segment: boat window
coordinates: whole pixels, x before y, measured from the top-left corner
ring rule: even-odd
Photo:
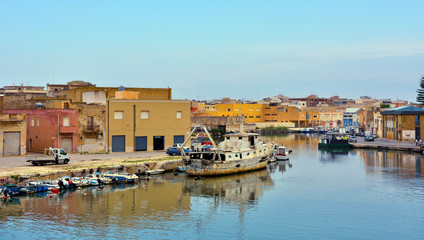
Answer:
[[[213,159],[213,155],[215,154],[212,153],[203,153],[203,157],[202,158],[206,160],[212,160]]]
[[[251,154],[248,152],[247,155],[248,156]]]
[[[243,137],[239,137],[239,140],[243,139],[241,138]]]
[[[228,158],[232,158],[232,155],[228,155]]]
[[[225,161],[225,154],[220,154],[221,160],[224,161]],[[217,161],[219,161],[219,157],[220,156],[216,155],[214,160]]]
[[[235,154],[235,157],[238,157],[238,154]]]
[[[230,140],[230,137],[226,137],[227,140]]]
[[[190,154],[190,159],[200,159],[200,155],[202,154],[198,153],[192,153],[194,154]]]

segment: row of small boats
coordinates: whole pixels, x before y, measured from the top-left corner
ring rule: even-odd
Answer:
[[[12,184],[5,184],[5,186],[0,187],[0,197],[3,198],[7,196],[19,195],[23,195],[41,192],[45,192],[50,191],[54,193],[58,192],[62,189],[69,189],[81,187],[94,186],[99,186],[108,184],[127,183],[133,183],[140,178],[136,174],[132,174],[124,172],[108,172],[102,173],[98,172],[96,173],[90,174],[84,177],[76,177],[64,176],[58,179],[52,180],[46,180],[42,181],[30,182],[24,185]]]

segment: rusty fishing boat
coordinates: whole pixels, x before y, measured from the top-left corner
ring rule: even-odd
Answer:
[[[186,170],[187,174],[195,176],[210,176],[234,174],[265,168],[272,156],[272,146],[264,143],[263,141],[259,139],[259,134],[253,133],[244,133],[241,125],[240,133],[224,135],[224,140],[217,145],[204,126],[195,126],[181,147],[185,145],[197,130],[197,135],[205,133],[201,136],[207,136],[210,140],[213,146],[207,151],[201,151],[186,153],[182,150],[182,160]]]

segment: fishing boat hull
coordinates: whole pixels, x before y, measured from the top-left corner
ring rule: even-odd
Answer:
[[[264,157],[257,157],[250,159],[245,159],[225,161],[213,161],[202,159],[190,159],[186,164],[185,162],[185,167],[187,174],[195,176],[213,176],[234,174],[251,171],[264,168],[266,167],[270,159],[269,155]]]

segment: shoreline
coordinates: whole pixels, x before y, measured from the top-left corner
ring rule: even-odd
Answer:
[[[378,143],[372,143],[366,142],[368,143],[350,143],[351,147],[355,149],[364,149],[383,150],[400,151],[420,154],[424,154],[424,148],[409,146],[395,144],[376,142]]]
[[[30,165],[26,166],[14,167],[0,168],[0,178],[12,179],[12,178],[18,181],[29,180],[36,181],[49,179],[53,177],[69,175],[70,176],[79,176],[93,172],[101,171],[103,172],[111,170],[122,170],[131,173],[140,174],[144,174],[147,169],[165,169],[165,171],[173,171],[178,166],[182,166],[181,156],[155,156],[153,157],[133,157],[115,158],[108,160],[98,160],[75,162],[67,164],[38,166],[34,166]]]

